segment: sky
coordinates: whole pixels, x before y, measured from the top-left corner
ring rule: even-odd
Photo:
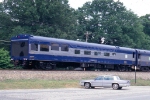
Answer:
[[[124,6],[127,6],[125,7],[129,10],[130,8],[131,10],[132,11],[139,16],[144,16],[142,15],[150,14],[150,5],[149,7],[150,3],[150,0],[120,0],[118,1],[123,2]],[[91,1],[93,0],[68,0],[71,7],[75,9],[79,8],[77,7],[82,7],[82,5],[86,2]],[[113,1],[117,1],[119,0],[115,0]],[[2,0],[0,0],[1,3]]]
[[[131,10],[132,11],[139,16],[144,16],[142,15],[150,14],[150,6],[149,6],[150,4],[150,0],[119,0],[121,2],[125,5],[124,6],[129,10],[130,8]],[[76,9],[79,7],[83,7],[82,6],[85,2],[92,1],[94,0],[69,0],[69,2],[70,6]],[[113,1],[119,1],[117,0],[116,0]]]

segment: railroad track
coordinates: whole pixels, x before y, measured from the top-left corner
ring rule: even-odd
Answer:
[[[32,70],[0,70],[0,80],[13,79],[40,79],[57,80],[78,80],[91,78],[95,77],[99,75],[117,75],[124,79],[134,79],[135,77],[135,72],[124,72],[108,71],[57,71],[59,70],[55,71],[48,71]],[[150,79],[150,72],[137,72],[136,75],[137,78],[142,79]]]

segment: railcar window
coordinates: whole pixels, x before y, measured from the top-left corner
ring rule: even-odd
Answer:
[[[113,56],[116,56],[116,53],[112,53]]]
[[[61,51],[68,51],[69,49],[68,45],[64,44],[62,44],[61,47]]]
[[[87,55],[91,55],[91,51],[84,51],[84,54]]]
[[[75,53],[76,54],[80,54],[80,50],[75,50],[74,54]]]
[[[138,59],[140,59],[141,55],[139,53],[138,55]]]
[[[104,56],[110,56],[110,53],[104,53]]]
[[[101,52],[94,52],[95,57],[96,56],[101,55]]]
[[[94,55],[98,55],[98,52],[94,52]]]
[[[125,58],[128,58],[128,55],[126,53]]]
[[[133,59],[135,54],[133,51]]]
[[[35,43],[31,43],[31,50],[36,51],[38,51],[38,44]]]
[[[59,44],[53,43],[51,45],[51,50],[54,50],[59,51]]]
[[[41,44],[40,45],[40,51],[49,51],[49,45]]]

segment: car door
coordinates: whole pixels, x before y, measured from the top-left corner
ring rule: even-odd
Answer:
[[[103,84],[103,76],[98,76],[100,77],[95,78],[93,82],[91,82],[91,85],[94,86],[101,87]]]
[[[103,80],[103,87],[112,87],[112,83],[114,79],[113,76],[105,76]]]

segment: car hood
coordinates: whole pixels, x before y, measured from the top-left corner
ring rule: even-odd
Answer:
[[[95,80],[93,80],[81,80],[81,82],[91,82]]]

